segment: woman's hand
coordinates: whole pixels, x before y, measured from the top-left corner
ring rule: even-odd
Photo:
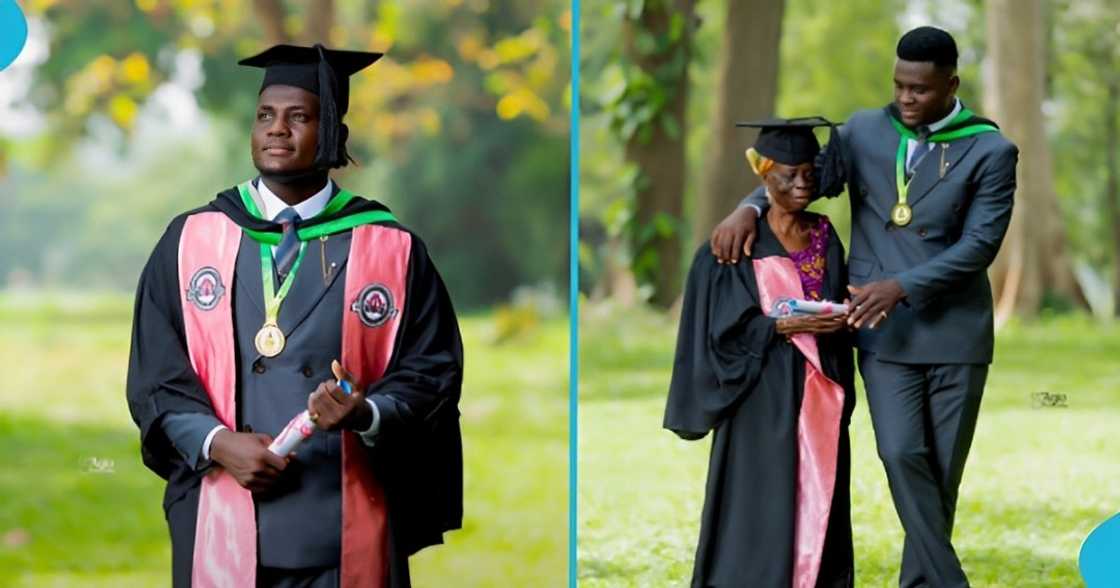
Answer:
[[[815,335],[833,333],[846,327],[847,314],[833,314],[829,315],[813,315],[784,317],[776,320],[776,332],[782,335],[791,335],[801,333],[806,333]]]

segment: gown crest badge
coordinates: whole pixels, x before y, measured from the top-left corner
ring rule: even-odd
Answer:
[[[395,307],[392,293],[387,286],[378,283],[365,286],[350,306],[350,310],[357,313],[362,323],[369,327],[379,327],[398,314],[399,310]]]
[[[223,285],[219,271],[209,265],[197,270],[190,279],[186,293],[187,300],[200,310],[206,311],[214,309],[227,289]]]

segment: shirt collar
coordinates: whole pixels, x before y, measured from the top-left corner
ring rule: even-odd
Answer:
[[[293,207],[301,219],[309,219],[317,215],[325,208],[333,193],[333,182],[328,178],[326,185],[318,192]],[[263,212],[269,220],[274,220],[280,212],[290,206],[273,193],[263,180],[256,183],[265,208]]]
[[[962,110],[963,108],[962,104],[959,98],[954,98],[955,102],[954,107],[948,115],[936,122],[928,125],[929,131],[931,134],[936,132],[947,126]]]

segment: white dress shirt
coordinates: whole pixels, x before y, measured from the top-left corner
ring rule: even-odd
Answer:
[[[935,133],[945,127],[962,111],[963,107],[958,97],[955,99],[954,107],[947,116],[929,125],[929,134]],[[911,169],[911,161],[915,154],[916,150],[920,144],[917,140],[908,138],[906,168]],[[935,147],[935,143],[927,142],[923,145],[925,145],[927,153]]]
[[[294,206],[290,206],[268,188],[267,184],[262,180],[257,183],[258,192],[261,196],[265,210],[261,212],[270,220],[274,220],[284,209],[293,208],[303,221],[309,219],[320,213],[329,202],[333,192],[333,182],[328,178],[326,185],[318,192]]]
[[[293,207],[301,219],[309,219],[319,214],[326,206],[330,200],[333,193],[333,182],[328,178],[326,185],[318,192],[301,202],[293,206],[289,206],[267,187],[266,183],[262,180],[256,184],[265,209],[262,214],[270,220],[274,220],[283,210]],[[368,446],[373,446],[375,437],[379,431],[380,421],[379,409],[373,401],[367,398],[367,402],[371,408],[372,414],[371,426],[365,431],[359,433],[364,443]],[[221,430],[227,428],[223,425],[218,425],[210,431],[204,441],[201,454],[203,460],[208,462],[210,449],[214,436]],[[272,246],[273,252],[277,246]]]

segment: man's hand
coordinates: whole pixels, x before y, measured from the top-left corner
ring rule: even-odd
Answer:
[[[847,286],[853,297],[850,308],[848,324],[857,329],[867,323],[868,328],[875,328],[882,320],[886,319],[897,303],[907,296],[898,281],[894,279],[888,279],[869,283],[861,287]]]
[[[734,211],[716,226],[712,234],[710,242],[713,255],[717,257],[719,263],[738,263],[741,252],[746,255],[750,255],[751,248],[757,236],[756,230],[758,214],[754,207],[748,206],[742,206]]]
[[[777,320],[775,329],[778,333],[784,335],[791,335],[801,333],[806,333],[815,335],[833,333],[846,327],[847,314],[833,314],[831,315],[814,315],[782,317]]]
[[[361,432],[369,429],[372,422],[372,410],[366,400],[362,388],[354,382],[351,376],[336,360],[332,365],[332,370],[337,379],[350,382],[352,393],[347,395],[336,382],[330,380],[322,382],[310,396],[308,402],[308,412],[318,428],[331,431],[345,429]]]
[[[288,464],[288,459],[274,454],[267,448],[273,439],[267,434],[234,432],[223,428],[214,437],[211,443],[210,455],[211,459],[232,475],[241,486],[253,492],[263,492],[272,487]]]

